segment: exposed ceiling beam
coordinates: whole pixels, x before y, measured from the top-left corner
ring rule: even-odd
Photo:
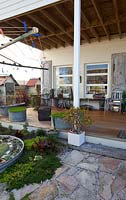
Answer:
[[[54,37],[58,37],[58,35],[61,40],[61,36],[64,34],[62,33],[64,32],[58,31],[54,33],[50,33],[46,35],[43,35],[42,38],[46,38],[49,37],[47,38]],[[115,19],[111,19],[113,20],[109,20],[104,23],[106,27],[107,26],[112,25],[112,24],[116,24],[117,23]],[[100,27],[101,27],[101,24],[99,23],[93,23],[92,21],[91,25],[92,23],[91,28],[95,28]],[[89,30],[90,28],[89,26],[84,26],[86,27],[81,27],[81,31]],[[125,22],[126,20],[126,18],[122,17],[124,18],[120,18],[120,22]],[[73,28],[69,27],[71,28],[67,28],[68,33],[69,32],[73,32]]]
[[[54,24],[65,34],[69,37],[71,37],[69,38],[73,40],[73,38],[70,33],[67,32],[60,21],[56,18],[53,16],[51,15],[53,14],[51,14],[45,10],[41,11],[40,12]]]
[[[42,26],[50,32],[55,35],[56,33],[56,29],[52,26],[47,23],[38,16],[28,15],[27,17],[34,21],[36,23],[40,25],[41,26]],[[68,40],[66,40],[66,39],[59,36],[57,36],[59,39],[66,43],[71,45],[72,41]],[[64,34],[64,32],[61,33]],[[48,37],[47,35],[46,37]]]
[[[117,1],[115,0],[113,0],[114,7],[115,13],[117,24],[119,34],[120,40],[122,38],[121,27],[120,26],[119,15],[118,10]]]
[[[28,15],[26,16],[34,22],[38,24],[39,24],[39,26],[43,27],[50,32],[55,32],[56,31],[54,27],[53,27],[49,24],[44,21],[43,19],[36,15],[35,15],[31,14],[33,15]]]
[[[50,39],[47,38],[45,39],[41,39],[41,43],[44,43],[50,46],[51,47],[57,48],[57,45],[53,42],[48,40]]]
[[[88,27],[89,27],[90,31],[97,40],[100,41],[100,38],[97,33],[95,29],[96,28],[91,27],[90,23],[88,19],[84,13],[85,12],[81,11],[82,20],[85,22]]]
[[[60,15],[67,21],[68,24],[69,22],[69,26],[70,24],[73,28],[73,21],[70,17],[68,13],[67,13],[63,7],[62,8],[60,7],[59,9],[59,6],[55,6],[55,8]]]
[[[90,37],[87,35],[86,32],[84,32],[82,33],[82,31],[81,31],[81,37],[82,37],[82,39],[86,40],[88,43],[91,43],[91,41],[90,41]],[[73,0],[70,0],[73,7],[74,7],[74,3]],[[82,12],[82,9],[81,12]],[[82,29],[81,29],[82,30]]]
[[[33,48],[37,48],[41,50],[50,49],[51,47],[44,43],[40,46],[40,43],[36,42],[35,43],[35,47]],[[31,46],[31,41],[29,40],[24,41],[27,42],[27,45]]]
[[[84,32],[81,32],[81,37],[89,43],[91,43],[90,39],[86,32],[82,31]]]
[[[57,48],[57,42],[55,42],[51,40],[47,37],[45,38],[51,41],[50,43],[53,45],[50,45],[56,48]],[[46,35],[45,31],[42,29],[38,29],[41,31],[39,31],[43,36],[43,34]],[[17,18],[18,21],[23,24],[23,21]],[[38,40],[38,38],[36,36],[33,40],[36,41],[34,40]],[[27,21],[27,25],[30,25],[30,22]],[[42,37],[41,36],[41,38],[42,38]],[[48,42],[47,43],[48,45]],[[59,43],[60,43],[60,42],[59,41]]]
[[[50,4],[47,5],[36,9],[35,10],[31,10],[26,13],[28,14],[32,14],[37,11],[42,10],[49,7],[50,8],[56,5],[59,5],[64,3],[65,2],[70,1],[68,0],[60,0],[60,1]],[[23,13],[20,14],[9,18],[10,19],[12,19],[23,16],[25,14]],[[1,20],[1,22],[9,21],[8,20],[8,18],[6,19]]]
[[[64,42],[66,42],[64,43],[72,46],[73,45],[73,41],[70,40],[72,39],[66,38],[68,36],[64,36],[63,33],[61,35],[57,35],[56,33],[56,37]]]
[[[110,36],[107,30],[103,21],[101,13],[99,7],[96,2],[96,0],[90,0],[92,3],[96,13],[103,28],[106,35],[109,40],[110,40]]]
[[[65,47],[65,42],[64,42],[60,40],[55,36],[56,37],[51,38],[53,37],[49,37],[48,39],[56,43],[56,44],[60,44],[61,46]]]
[[[100,39],[95,29],[96,28],[91,27],[90,23],[88,19],[84,13],[82,9],[81,8],[81,13],[82,19],[86,24],[89,28],[91,32],[94,36],[96,38],[97,38],[98,41],[100,41]],[[71,0],[72,5],[74,6],[74,4],[73,0]]]

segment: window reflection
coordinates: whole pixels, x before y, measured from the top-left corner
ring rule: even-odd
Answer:
[[[91,94],[102,93],[107,94],[108,82],[108,64],[104,63],[103,64],[97,63],[99,64],[90,64],[86,65],[86,94]]]
[[[71,75],[72,73],[72,67],[63,67],[59,68],[59,75]]]
[[[59,80],[59,84],[72,84],[72,77],[60,77]]]
[[[103,75],[105,76],[87,76],[87,84],[107,84],[107,75]]]

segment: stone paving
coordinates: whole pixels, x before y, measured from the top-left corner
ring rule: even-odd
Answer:
[[[24,188],[19,190],[14,190],[13,192],[16,200],[20,200],[26,193],[30,193],[27,199],[30,200],[126,200],[126,161],[95,154],[91,153],[74,150],[70,150],[59,156],[63,164],[62,168],[57,169],[55,174],[51,180],[48,180],[43,183],[31,187],[31,191]],[[1,193],[0,198],[2,200],[6,200],[9,198],[4,198]],[[5,197],[7,195],[4,190]]]

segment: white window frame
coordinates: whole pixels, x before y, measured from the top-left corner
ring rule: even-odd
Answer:
[[[73,69],[71,65],[66,65],[60,66],[62,65],[58,66],[54,66],[54,87],[57,88],[64,86],[71,86],[74,84],[58,84],[58,87],[56,84],[56,69],[61,68],[66,68],[71,67],[73,71]],[[72,77],[72,81],[73,79],[73,72],[72,74],[66,75],[59,75],[59,78],[66,77]]]
[[[85,82],[84,87],[84,96],[87,98],[93,98],[93,94],[87,94],[86,88],[88,87],[86,86],[107,86],[107,94],[105,95],[107,98],[109,91],[109,87],[108,89],[109,83],[109,63],[108,62],[104,62],[102,63],[87,63],[84,65],[84,69],[85,73],[84,72],[85,76],[85,80],[84,84]],[[92,65],[99,65],[99,66],[104,64],[107,64],[108,68],[107,73],[88,73],[87,75],[87,66]],[[87,84],[87,77],[90,76],[98,76],[101,75],[99,76],[107,75],[107,84]]]
[[[57,89],[61,87],[73,87],[73,69],[72,65],[59,65],[57,66],[53,66],[53,83],[54,89]],[[56,85],[56,72],[57,68],[63,68],[67,67],[65,68],[71,67],[72,69],[72,74],[66,75],[59,75],[59,79],[61,77],[72,77],[72,84],[60,84]]]

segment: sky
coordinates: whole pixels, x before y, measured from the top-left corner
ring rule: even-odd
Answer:
[[[40,67],[42,61],[44,56],[44,52],[37,49],[29,46],[20,42],[15,43],[5,48],[0,50],[0,62],[14,63],[10,61],[1,56],[2,55],[7,57],[23,65],[28,66],[36,67]],[[34,69],[22,68],[0,64],[0,75],[8,74],[12,74],[17,81],[26,81],[30,79],[31,78],[37,78],[41,76],[41,70],[37,69],[38,70]],[[4,36],[0,34],[0,47],[2,43],[3,44],[4,44],[9,41],[9,38]]]

